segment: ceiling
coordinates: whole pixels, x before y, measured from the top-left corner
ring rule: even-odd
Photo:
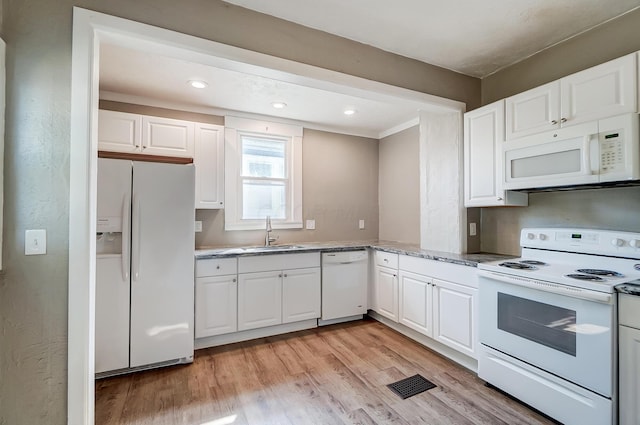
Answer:
[[[332,33],[389,51],[471,75],[482,77],[531,55],[549,46],[624,13],[640,5],[640,0],[399,0],[392,2],[385,0],[224,0],[234,4]],[[216,61],[190,60],[188,55],[167,54],[121,43],[105,41],[100,48],[100,98],[219,115],[272,117],[276,120],[299,123],[305,127],[375,138],[383,137],[417,122],[418,111],[429,108],[429,101],[416,96],[385,96],[364,90],[349,90],[335,85],[312,84],[299,79],[274,76],[274,72],[254,72],[257,68],[242,69],[217,65]],[[193,79],[207,81],[208,87],[198,90],[186,83]],[[286,102],[286,109],[273,109],[272,102]],[[342,112],[349,107],[357,112],[349,117]]]
[[[640,6],[639,0],[400,0],[223,0],[226,2],[350,39],[385,50],[472,76],[482,78],[562,41],[572,37]]]
[[[236,71],[128,48],[112,44],[102,44],[100,50],[100,90],[102,99],[125,101],[133,103],[221,115],[254,115],[267,116],[296,121],[307,127],[376,138],[390,129],[411,121],[417,117],[418,110],[425,109],[424,102],[390,98],[380,99],[376,96],[362,95],[358,96],[296,84],[251,73]],[[191,80],[205,81],[209,85],[202,89],[193,88],[187,83]],[[274,109],[272,102],[284,102],[287,106],[283,109]],[[356,113],[348,116],[343,113],[347,109],[354,109]]]

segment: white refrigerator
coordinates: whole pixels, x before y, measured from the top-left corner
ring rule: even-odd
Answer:
[[[97,249],[96,282],[95,367],[96,374],[105,374],[152,365],[157,366],[179,363],[187,363],[193,361],[194,333],[194,166],[188,165],[143,162],[100,158],[98,162]]]

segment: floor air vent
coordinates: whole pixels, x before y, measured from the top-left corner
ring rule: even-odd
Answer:
[[[436,387],[437,386],[420,375],[415,375],[387,385],[390,389],[403,399],[405,399]]]

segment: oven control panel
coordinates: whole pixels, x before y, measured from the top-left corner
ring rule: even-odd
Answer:
[[[640,233],[603,230],[556,228],[524,228],[521,233],[520,243],[521,247],[545,249],[579,253],[583,253],[640,259]]]

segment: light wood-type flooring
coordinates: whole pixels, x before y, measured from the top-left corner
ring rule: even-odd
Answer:
[[[197,351],[193,365],[177,366],[96,381],[96,424],[191,424],[195,425],[252,424],[492,424],[553,424],[549,420],[484,384],[476,375],[374,320],[369,319],[274,337]],[[434,382],[438,387],[404,400],[395,395],[386,385],[417,373]]]

